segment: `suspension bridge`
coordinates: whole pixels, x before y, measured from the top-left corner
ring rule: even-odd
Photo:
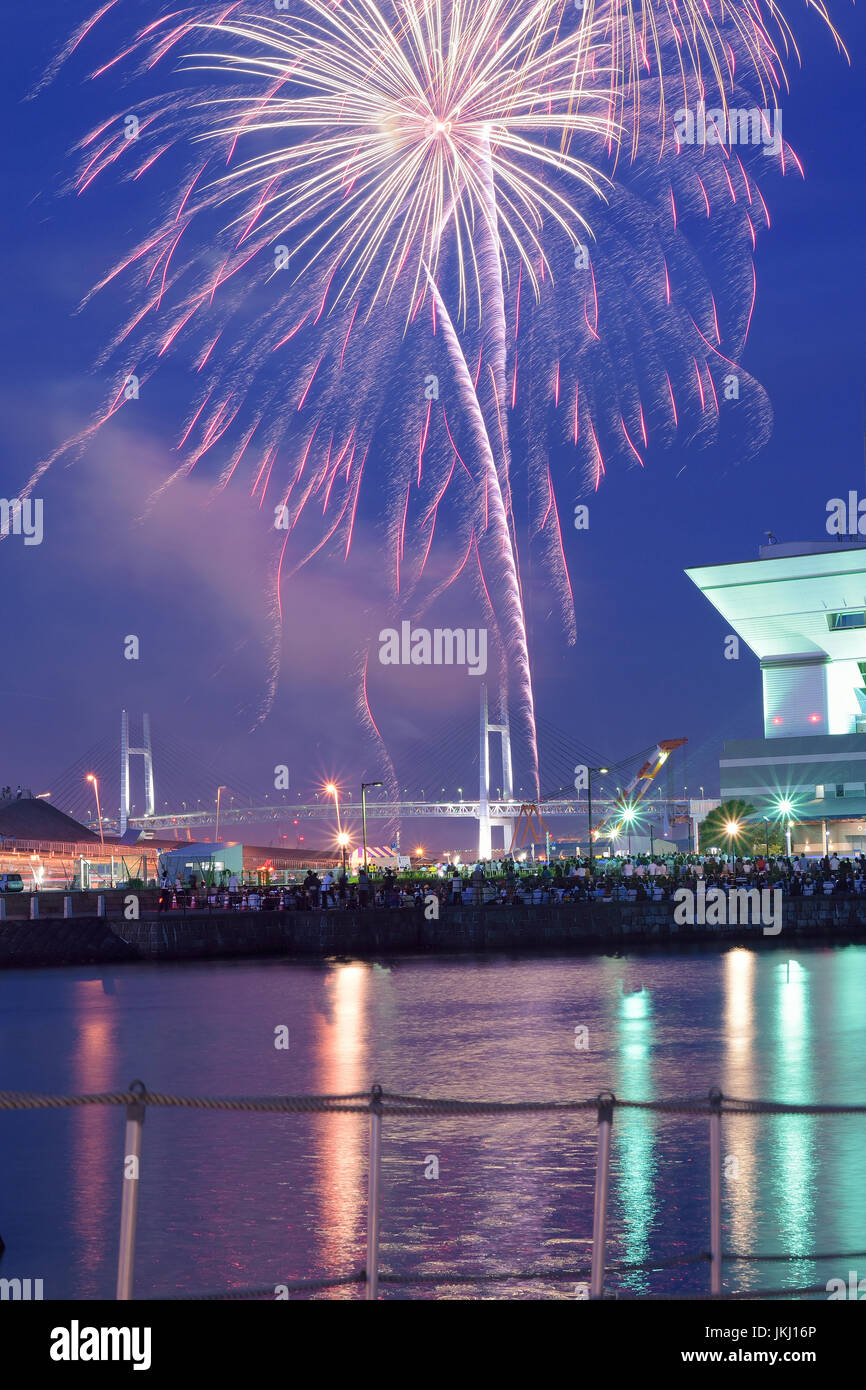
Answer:
[[[83,823],[123,837],[164,835],[190,839],[193,831],[211,829],[215,840],[228,828],[286,823],[298,828],[304,821],[355,822],[363,814],[369,820],[388,823],[398,843],[402,823],[428,819],[475,823],[479,858],[494,855],[494,831],[501,831],[501,850],[508,850],[521,826],[537,840],[548,821],[572,821],[567,836],[557,829],[560,838],[587,840],[590,815],[594,831],[617,817],[626,793],[662,746],[644,748],[608,765],[598,751],[544,720],[538,721],[539,742],[547,775],[541,796],[536,788],[516,785],[507,702],[500,694],[496,717],[491,717],[486,686],[481,689],[479,725],[445,723],[405,750],[398,764],[411,770],[411,779],[384,786],[382,776],[356,790],[330,781],[303,795],[288,788],[265,792],[203,763],[201,756],[161,730],[155,741],[150,716],[144,713],[133,729],[128,711],[121,711],[119,742],[109,737],[89,749],[59,776],[48,795],[53,803]],[[676,794],[669,774],[663,786],[644,776],[642,815],[666,836],[674,825],[688,823],[695,843],[698,825],[716,801]],[[140,786],[141,800],[133,800],[133,784]],[[98,810],[93,790],[102,789]]]

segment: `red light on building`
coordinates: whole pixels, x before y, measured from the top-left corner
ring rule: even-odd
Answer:
[[[810,722],[820,722],[821,716],[818,714],[813,713],[809,717]]]
[[[772,717],[772,724],[777,725],[782,725],[783,721],[782,717],[778,716]]]

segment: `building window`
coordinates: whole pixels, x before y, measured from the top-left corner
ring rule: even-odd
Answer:
[[[854,610],[845,612],[830,613],[826,615],[830,630],[834,631],[866,627],[866,610]]]
[[[844,798],[845,794],[845,788],[844,784],[835,784],[835,794],[837,798]]]
[[[820,801],[825,799],[825,789],[824,784],[818,784],[815,788],[815,799]]]

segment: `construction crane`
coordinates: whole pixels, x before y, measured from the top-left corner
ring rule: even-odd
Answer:
[[[663,740],[659,742],[650,758],[644,763],[631,781],[621,794],[621,803],[614,815],[609,816],[596,833],[599,838],[620,832],[624,823],[624,812],[633,812],[648,791],[658,773],[673,752],[689,740],[683,738],[671,740]]]

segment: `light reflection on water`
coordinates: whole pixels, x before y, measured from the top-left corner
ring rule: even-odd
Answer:
[[[86,969],[7,972],[0,980],[1,1089],[87,1092],[123,1088],[139,1076],[153,1089],[186,1094],[341,1093],[367,1090],[374,1080],[395,1091],[477,1098],[590,1097],[604,1088],[633,1099],[704,1095],[715,1084],[731,1096],[803,1102],[866,1100],[866,947],[832,950],[694,951],[609,957],[395,959],[381,963],[259,961],[123,967],[104,977]],[[294,1278],[352,1271],[364,1263],[367,1123],[364,1116],[278,1116],[150,1110],[144,1132],[136,1291],[140,1295],[284,1283]],[[574,1296],[574,1280],[486,1284],[466,1290],[446,1280],[452,1269],[514,1270],[586,1265],[590,1244],[595,1151],[595,1115],[426,1118],[385,1122],[382,1257],[387,1269],[442,1275],[442,1285],[387,1290],[387,1296]],[[120,1199],[123,1117],[119,1111],[90,1109],[0,1116],[0,1190],[16,1195],[2,1210],[3,1276],[42,1277],[47,1297],[111,1297]],[[724,1120],[725,1247],[740,1254],[866,1250],[866,1118],[740,1116]],[[707,1121],[619,1110],[614,1123],[610,1258],[623,1264],[693,1255],[709,1246]],[[728,1270],[727,1285],[744,1288],[795,1287],[849,1274],[846,1260],[738,1264]],[[629,1293],[706,1290],[708,1269],[700,1264],[661,1273],[633,1272],[611,1282]],[[289,1051],[275,1048],[275,1029],[289,1027]],[[575,1027],[588,1029],[589,1049],[575,1047]],[[434,1157],[440,1178],[427,1179]]]

